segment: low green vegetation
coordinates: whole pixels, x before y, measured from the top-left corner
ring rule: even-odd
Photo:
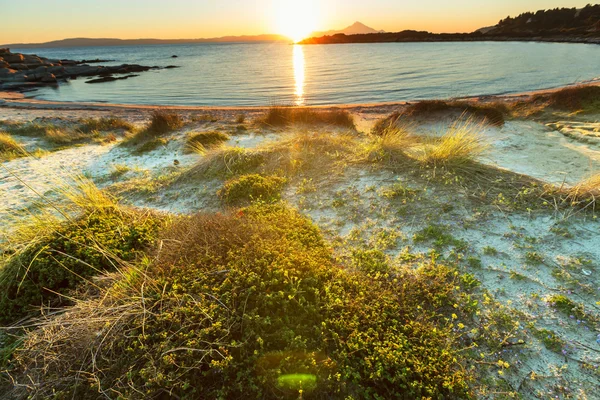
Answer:
[[[562,295],[553,295],[546,298],[546,301],[560,312],[567,316],[572,316],[579,320],[584,320],[598,322],[599,320],[597,316],[586,311],[583,305],[572,300],[566,296]]]
[[[40,307],[48,306],[55,307],[68,301],[68,297],[62,297],[92,277],[116,269],[115,259],[127,262],[134,261],[145,247],[151,245],[155,239],[162,219],[152,213],[113,208],[103,210],[95,210],[56,227],[53,232],[41,237],[37,237],[24,249],[19,251],[6,260],[0,271],[0,322],[6,324],[40,312]]]
[[[467,246],[464,241],[457,239],[449,233],[450,229],[446,226],[431,224],[414,234],[413,241],[417,243],[433,242],[433,244],[436,248],[441,249],[449,246],[462,247]]]
[[[536,329],[533,323],[530,327],[535,337],[543,343],[546,348],[556,353],[560,354],[564,348],[566,344],[555,332],[545,329]]]
[[[418,268],[385,266],[383,258],[374,267],[369,254],[355,256],[365,272],[339,269],[317,228],[296,212],[279,205],[256,205],[231,214],[183,216],[161,235],[162,245],[153,262],[142,269],[134,269],[98,298],[76,304],[66,313],[29,333],[13,356],[13,375],[15,380],[27,379],[28,384],[19,387],[25,397],[29,386],[39,396],[87,398],[111,391],[124,398],[154,398],[164,393],[181,398],[257,398],[272,399],[295,398],[468,398],[470,377],[466,369],[454,322],[466,297],[455,269],[429,262]],[[396,280],[384,279],[380,272],[393,271]]]
[[[263,124],[270,127],[282,127],[294,125],[326,125],[354,129],[355,127],[353,117],[347,111],[339,109],[329,110],[321,110],[312,108],[296,107],[272,107],[260,121]]]
[[[219,198],[228,205],[237,205],[250,203],[254,201],[258,201],[270,203],[280,200],[281,196],[281,191],[286,183],[287,179],[276,176],[264,176],[255,174],[243,175],[234,179],[227,181],[222,189],[218,193]]]

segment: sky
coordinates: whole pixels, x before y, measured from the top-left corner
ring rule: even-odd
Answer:
[[[122,0],[0,0],[0,43],[23,43],[42,42],[74,37],[119,38],[127,39],[138,38],[184,39],[274,33],[297,35],[312,30],[320,31],[343,28],[358,20],[374,28],[394,32],[406,29],[415,29],[436,32],[471,32],[481,27],[494,25],[502,18],[529,11],[559,7],[582,7],[591,1],[550,0],[364,0]]]

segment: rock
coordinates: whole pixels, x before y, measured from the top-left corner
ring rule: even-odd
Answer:
[[[128,79],[132,77],[136,77],[140,75],[131,74],[133,75],[129,75],[121,77],[114,77],[110,75],[109,76],[105,76],[101,78],[94,79],[86,81],[85,83],[91,84],[109,82]]]
[[[43,64],[43,60],[40,58],[36,56],[24,55],[24,60],[23,62],[27,64],[38,65]]]
[[[8,68],[0,68],[0,77],[4,78],[14,74],[18,71]]]
[[[56,75],[64,75],[65,73],[65,68],[61,66],[53,66],[47,68],[47,72],[49,72]]]
[[[57,79],[55,75],[50,73],[45,73],[44,75],[43,73],[41,80],[39,80],[43,83],[57,83]]]
[[[171,69],[180,68],[180,66],[170,65],[163,68],[166,69]]]
[[[114,60],[95,59],[94,59],[92,60],[83,60],[78,63],[82,64],[86,64],[99,63],[114,62]]]
[[[29,69],[29,66],[25,64],[19,64],[13,63],[12,65],[11,63],[11,68],[17,70],[25,70],[25,71]]]
[[[36,74],[41,74],[47,72],[48,68],[44,66],[40,66],[40,67],[35,68],[32,72]]]
[[[0,49],[0,77],[1,83],[0,90],[32,90],[37,86],[48,84],[56,84],[59,79],[76,79],[80,77],[98,77],[89,80],[85,83],[97,83],[128,79],[139,75],[133,73],[148,71],[152,69],[163,69],[159,67],[152,67],[133,64],[124,64],[116,66],[92,66],[87,64],[112,61],[99,59],[82,61],[49,59],[33,55],[27,55],[16,53],[12,53],[7,49]],[[122,74],[123,76],[113,76],[113,74]],[[175,66],[170,66],[166,68],[178,68]]]
[[[176,55],[174,55],[170,58],[178,58],[178,56]]]
[[[5,62],[12,64],[23,63],[25,58],[22,54],[11,54],[7,55],[4,55],[3,57]]]

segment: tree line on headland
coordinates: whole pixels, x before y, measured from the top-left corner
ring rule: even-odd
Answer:
[[[499,41],[528,40],[562,42],[600,43],[600,4],[594,5],[590,4],[583,8],[559,8],[534,12],[527,12],[513,18],[509,16],[501,21],[495,26],[483,28],[471,33],[442,33],[438,34],[425,31],[406,30],[393,33],[378,33],[349,35],[341,34],[305,39],[301,44],[371,43],[384,42],[419,42],[460,41]]]

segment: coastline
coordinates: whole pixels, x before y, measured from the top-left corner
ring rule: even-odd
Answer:
[[[600,45],[600,37],[596,36],[592,36],[588,37],[582,36],[571,37],[567,36],[545,37],[541,36],[496,36],[473,36],[470,34],[429,34],[432,36],[418,37],[399,37],[392,33],[386,33],[382,34],[337,35],[306,39],[298,43],[302,45],[320,45],[343,44],[363,44],[386,43],[424,43],[477,42],[523,42],[556,43],[591,44]]]
[[[66,102],[52,101],[33,98],[28,98],[24,92],[0,92],[0,109],[16,109],[25,110],[29,109],[40,110],[101,111],[141,111],[159,108],[168,110],[191,111],[263,111],[270,109],[271,105],[257,106],[178,106],[154,104],[155,105],[81,102]],[[508,102],[525,99],[536,95],[553,93],[566,88],[586,86],[600,86],[600,77],[593,80],[574,83],[557,87],[508,94],[467,96],[455,98],[457,100],[480,102],[488,102],[495,101]],[[418,100],[409,100],[393,102],[344,104],[314,105],[302,106],[303,108],[324,109],[344,109],[350,111],[369,110],[382,110],[402,106]]]

